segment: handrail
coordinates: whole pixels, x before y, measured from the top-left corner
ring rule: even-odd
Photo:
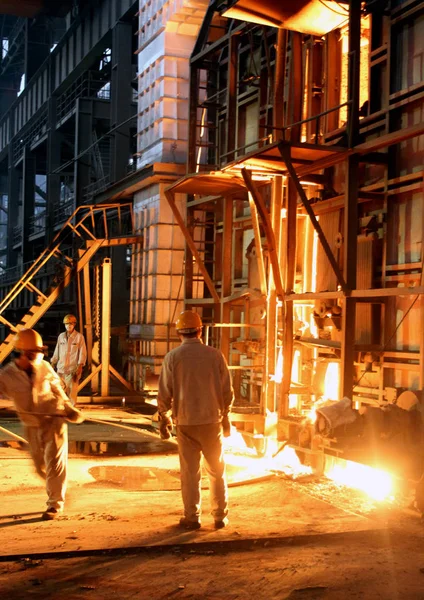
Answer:
[[[78,235],[84,239],[83,233],[87,234],[93,239],[97,238],[90,230],[90,225],[95,226],[95,214],[103,214],[103,222],[105,226],[105,233],[107,238],[107,224],[106,211],[117,210],[120,215],[123,208],[128,208],[132,219],[133,215],[132,210],[132,203],[119,204],[118,202],[113,204],[84,205],[78,207],[56,235],[50,244],[31,265],[18,282],[12,288],[0,303],[0,314],[4,311],[20,292],[42,268],[51,257],[60,252],[60,247],[62,242],[61,238],[65,229],[69,228],[71,232]],[[86,214],[75,223],[73,222],[84,210]],[[78,228],[82,228],[82,231],[77,231]],[[90,217],[92,219],[87,222]]]

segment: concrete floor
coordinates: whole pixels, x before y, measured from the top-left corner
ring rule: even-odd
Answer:
[[[208,506],[208,491],[204,489],[202,529],[195,532],[180,531],[176,526],[181,513],[176,444],[162,441],[149,431],[143,434],[90,424],[70,427],[70,440],[103,455],[71,455],[69,463],[69,486],[65,513],[52,523],[39,520],[46,498],[43,484],[33,472],[31,461],[25,451],[16,447],[0,447],[0,530],[0,588],[6,592],[5,598],[85,598],[87,593],[92,598],[180,598],[224,600],[239,598],[327,598],[331,599],[356,598],[424,598],[421,587],[424,583],[423,528],[418,514],[406,511],[399,505],[378,505],[351,491],[313,479],[296,482],[266,471],[266,462],[251,455],[249,459],[236,452],[227,454],[230,487],[230,526],[215,532]],[[108,456],[109,449],[116,450],[116,444],[130,452],[139,445],[145,449],[143,455]],[[4,418],[0,424],[20,431],[18,424]],[[94,419],[105,414],[91,408],[88,412]],[[129,419],[142,424],[143,417],[134,416]],[[114,412],[115,419],[129,416]]]

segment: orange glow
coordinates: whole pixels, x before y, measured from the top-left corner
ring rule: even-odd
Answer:
[[[340,366],[338,362],[329,362],[327,367],[326,374],[324,380],[324,391],[323,398],[327,400],[338,400],[339,398],[340,369]]]
[[[392,477],[387,472],[354,462],[346,461],[344,466],[337,465],[326,473],[326,477],[337,483],[360,490],[376,500],[381,501],[388,499],[392,496],[394,488],[394,482]]]
[[[223,445],[227,464],[245,469],[252,475],[260,476],[273,472],[281,472],[289,476],[294,479],[312,474],[313,471],[311,467],[302,465],[294,449],[288,446],[284,447],[280,452],[281,443],[269,437],[264,438],[261,434],[254,435],[253,439],[258,441],[262,440],[264,443],[264,456],[259,457],[255,449],[247,447],[244,439],[242,433],[233,428],[232,429],[231,437],[223,439]]]
[[[273,463],[272,470],[280,471],[294,479],[313,474],[313,469],[309,466],[302,465],[302,464],[293,447],[287,446],[272,459]]]

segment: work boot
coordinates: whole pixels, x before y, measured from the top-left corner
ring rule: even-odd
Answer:
[[[54,520],[59,514],[59,510],[53,507],[48,507],[46,511],[42,514],[42,519],[45,520]]]
[[[221,520],[216,520],[214,524],[215,529],[221,529],[226,527],[229,523],[228,519],[226,518],[225,518]]]
[[[200,522],[196,521],[191,521],[184,517],[182,517],[179,522],[179,527],[188,530],[195,530],[200,529],[201,525]]]

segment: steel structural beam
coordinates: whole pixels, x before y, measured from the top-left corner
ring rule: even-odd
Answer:
[[[175,203],[174,195],[172,191],[165,191],[165,195],[177,222],[186,240],[188,246],[195,259],[202,274],[206,284],[215,302],[219,304],[220,299],[213,282],[202,260],[193,240]]]
[[[101,363],[102,367],[101,374],[101,394],[104,398],[109,395],[110,381],[109,375],[110,357],[110,338],[111,316],[111,303],[112,281],[112,265],[110,259],[105,258],[102,264],[102,320],[101,343]]]
[[[254,183],[249,171],[243,167],[241,172],[247,188],[251,195],[261,217],[261,218],[268,244],[268,248],[277,295],[280,300],[284,300],[284,290],[281,275],[279,260],[277,253],[277,249],[276,242],[271,220],[262,197]]]
[[[288,173],[293,181],[296,187],[299,196],[306,211],[309,216],[327,257],[337,278],[338,282],[345,294],[349,293],[347,285],[337,263],[326,238],[312,209],[301,184],[297,173],[291,161],[290,148],[287,144],[280,144],[279,148],[287,168]]]

